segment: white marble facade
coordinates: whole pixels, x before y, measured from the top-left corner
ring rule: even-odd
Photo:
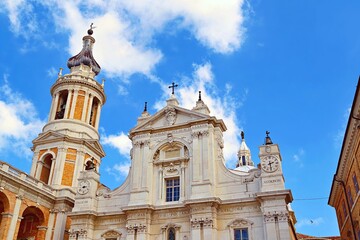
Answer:
[[[112,191],[99,182],[99,175],[95,170],[81,171],[74,208],[70,214],[71,220],[70,239],[145,240],[211,240],[221,239],[238,240],[260,240],[295,239],[294,224],[296,220],[293,213],[289,208],[292,197],[290,190],[285,189],[281,165],[282,161],[278,145],[272,143],[270,137],[266,138],[266,144],[260,146],[258,168],[252,162],[250,152],[244,140],[239,148],[239,162],[237,168],[229,169],[225,166],[223,133],[226,129],[225,122],[209,114],[210,110],[200,98],[192,110],[181,108],[173,94],[163,109],[151,116],[145,110],[140,117],[136,126],[128,133],[132,143],[130,172],[123,184]]]

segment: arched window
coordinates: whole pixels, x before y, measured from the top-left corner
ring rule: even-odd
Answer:
[[[40,177],[40,181],[42,181],[47,184],[49,184],[49,180],[51,170],[52,162],[52,155],[48,154],[43,160],[43,165],[41,171]]]
[[[168,229],[168,236],[167,240],[175,240],[175,229],[172,227]]]
[[[97,115],[98,105],[99,105],[99,101],[96,97],[95,99],[94,97],[93,102],[91,109],[89,123],[91,125],[94,127],[95,127]]]
[[[55,119],[61,119],[65,118],[65,112],[67,101],[68,95],[68,91],[62,91],[59,96],[59,100],[56,112]]]

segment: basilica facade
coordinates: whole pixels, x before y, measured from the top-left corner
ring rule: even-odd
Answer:
[[[100,143],[98,130],[102,106],[106,100],[104,84],[97,82],[95,78],[101,69],[91,53],[95,42],[91,28],[83,39],[83,48],[79,54],[70,58],[68,62],[70,73],[64,75],[60,72],[56,81],[51,88],[52,102],[48,122],[33,143],[33,158],[31,171],[28,175],[4,162],[0,162],[0,239],[19,239],[125,240],[223,240],[285,240],[296,239],[294,224],[297,220],[289,205],[292,201],[291,191],[285,188],[281,156],[279,146],[273,142],[267,132],[264,144],[259,146],[259,165],[254,165],[250,150],[246,145],[244,133],[241,134],[242,141],[239,147],[237,167],[230,169],[226,167],[223,152],[224,145],[223,134],[226,130],[226,123],[210,114],[210,110],[201,98],[201,92],[192,109],[181,108],[174,92],[174,85],[165,107],[152,115],[148,113],[146,107],[128,134],[132,143],[130,171],[124,183],[113,191],[100,182],[99,168],[105,154]]]

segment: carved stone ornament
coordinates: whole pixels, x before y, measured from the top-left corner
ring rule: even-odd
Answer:
[[[275,212],[270,212],[264,213],[264,221],[267,222],[284,221],[288,221],[289,215],[287,212],[281,212],[273,211]]]
[[[101,235],[101,237],[106,238],[116,238],[121,236],[121,234],[113,230],[109,230],[111,231],[108,231],[105,233]]]
[[[194,218],[196,219],[191,219],[191,224],[192,228],[200,228],[201,226],[206,227],[213,227],[213,220],[209,218],[198,218],[200,219]]]
[[[98,188],[96,195],[98,197],[111,198],[110,191],[110,189],[106,187],[102,186],[103,187]]]
[[[172,163],[169,163],[171,164],[167,167],[166,168],[166,175],[178,175],[179,173],[178,166],[176,166]]]
[[[256,169],[249,173],[251,175],[248,177],[243,179],[243,182],[246,183],[253,182],[255,178],[259,178],[261,175],[261,171],[257,169]]]
[[[70,239],[77,239],[78,237],[85,238],[87,237],[87,230],[83,229],[71,229],[69,232]]]
[[[236,219],[227,225],[229,226],[227,227],[237,228],[249,226],[253,224],[253,223],[245,219]]]
[[[128,234],[133,234],[136,232],[134,231],[139,232],[146,232],[147,227],[144,225],[141,224],[137,225],[139,224],[136,224],[132,225],[126,225],[126,227]]]
[[[172,133],[168,133],[167,135],[167,139],[168,143],[172,144],[174,142],[174,138]]]
[[[176,120],[177,116],[175,108],[171,107],[169,107],[165,109],[165,117],[167,125],[174,125]]]
[[[161,227],[161,228],[163,232],[168,230],[170,228],[174,228],[176,230],[180,229],[180,226],[172,223],[168,223],[170,224],[166,224],[165,226]]]
[[[159,161],[160,157],[160,152],[161,151],[157,150],[154,155],[153,158],[154,161]]]

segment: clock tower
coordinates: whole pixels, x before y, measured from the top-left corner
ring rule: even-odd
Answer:
[[[101,109],[106,100],[103,83],[99,83],[95,78],[99,73],[101,69],[99,65],[93,57],[92,50],[95,40],[92,36],[93,32],[91,25],[87,35],[83,37],[83,48],[78,54],[70,58],[67,63],[70,73],[63,75],[61,69],[59,73],[56,81],[51,88],[52,102],[49,114],[48,122],[44,127],[42,133],[34,140],[32,149],[34,153],[31,171],[30,175],[46,184],[51,185],[54,189],[71,188],[75,189],[78,184],[78,179],[81,172],[88,169],[90,165],[98,171],[102,159],[105,155],[99,140],[100,137],[98,131],[100,119]]]
[[[260,146],[260,150],[259,154],[261,169],[261,179],[262,177],[261,185],[261,189],[263,192],[281,190],[285,189],[284,183],[284,179],[281,165],[282,159],[280,153],[279,146],[273,143],[269,135],[271,133],[267,131],[264,145]]]

